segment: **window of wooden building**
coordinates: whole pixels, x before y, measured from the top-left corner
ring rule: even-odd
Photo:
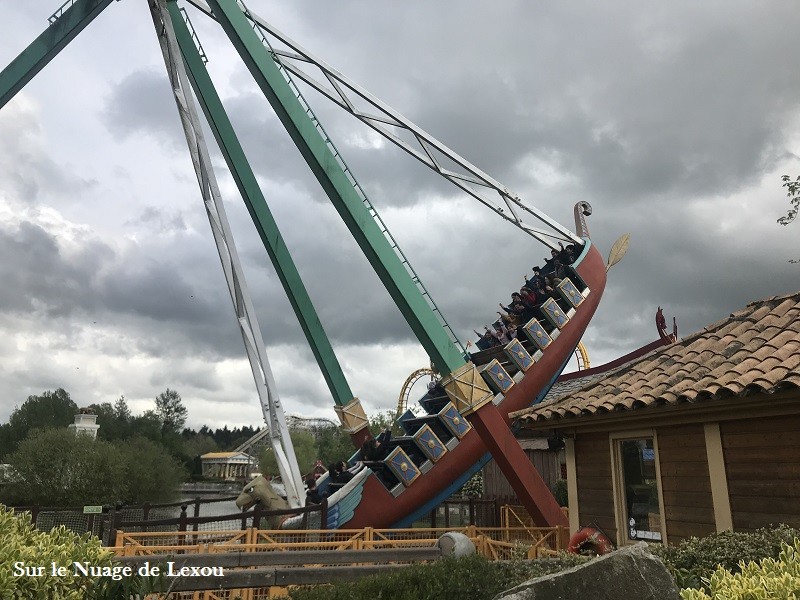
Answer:
[[[665,540],[664,515],[656,437],[654,432],[636,432],[627,434],[612,434],[610,440],[612,451],[612,471],[618,543],[622,544],[640,541],[661,542]]]

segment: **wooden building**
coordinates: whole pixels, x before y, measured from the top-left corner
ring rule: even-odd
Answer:
[[[619,545],[641,540],[669,543],[728,529],[748,530],[781,522],[800,528],[800,361],[800,293],[760,300],[703,330],[610,371],[583,388],[514,414],[524,429],[553,432],[565,440],[571,531],[585,525],[597,525]]]
[[[565,477],[564,454],[563,449],[551,447],[546,433],[543,437],[518,438],[520,445],[548,486],[552,490],[557,481]],[[498,499],[510,504],[520,504],[512,487],[493,458],[483,468],[483,492],[482,497],[486,499]]]
[[[677,339],[677,325],[674,326],[674,334],[669,334],[666,330],[666,324],[662,325],[663,318],[660,307],[656,315],[656,325],[660,338],[605,364],[590,368],[586,368],[561,375],[545,396],[545,402],[560,398],[577,391],[600,379],[613,370],[630,363],[656,349],[672,343]],[[517,432],[516,436],[523,450],[534,465],[547,486],[553,491],[558,480],[567,479],[566,460],[563,440],[551,431],[523,429]],[[483,497],[489,499],[497,499],[510,504],[520,504],[513,489],[493,459],[483,467]]]

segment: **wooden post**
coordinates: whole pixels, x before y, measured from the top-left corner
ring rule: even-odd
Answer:
[[[102,545],[111,545],[110,532],[110,505],[103,505],[102,512],[102,516],[100,524],[99,533],[98,537],[99,537]],[[108,538],[105,536],[108,532]]]
[[[253,519],[252,526],[255,530],[260,528],[260,521],[262,514],[262,510],[261,503],[259,502],[255,504],[253,512]]]
[[[475,525],[475,507],[474,498],[470,497],[468,501],[469,503],[469,524],[471,525]]]
[[[364,530],[364,542],[366,542],[365,547],[368,549],[374,549],[374,545],[370,542],[374,541],[373,527],[366,527]]]
[[[123,505],[121,502],[117,502],[115,506],[112,510],[111,521],[111,530],[109,536],[109,542],[112,536],[116,536],[118,540],[122,532],[119,529],[119,524],[121,520],[121,510]],[[121,545],[117,544],[115,541],[115,545]]]
[[[114,546],[117,547],[122,547],[124,544],[124,532],[118,529],[113,530],[111,531],[115,531],[115,535]]]
[[[557,537],[557,544],[556,551],[562,551],[567,549],[569,545],[570,533],[570,527],[560,526]]]
[[[194,503],[194,510],[193,514],[194,518],[198,518],[200,515],[201,500],[200,497],[196,497]],[[199,525],[195,520],[192,531],[198,531]]]
[[[320,518],[321,522],[320,525],[320,529],[324,530],[327,529],[328,507],[328,502],[327,498],[323,498],[321,505],[320,512]]]
[[[188,517],[186,512],[188,507],[185,503],[181,505],[181,512],[179,516],[179,520],[178,531],[186,533],[187,528],[187,523]],[[178,536],[178,545],[186,545],[186,535]]]

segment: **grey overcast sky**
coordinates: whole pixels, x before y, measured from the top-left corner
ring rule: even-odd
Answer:
[[[800,289],[800,242],[800,222],[786,228],[775,224],[789,206],[779,176],[800,174],[800,73],[795,55],[800,6],[796,1],[549,2],[473,1],[431,3],[339,0],[249,1],[250,8],[559,222],[572,227],[572,204],[587,199],[595,208],[588,227],[604,255],[620,234],[631,233],[630,253],[612,270],[599,312],[583,338],[593,364],[598,365],[655,339],[654,313],[660,304],[686,335],[756,299]],[[189,426],[261,424],[258,403],[145,0],[115,1],[0,112],[0,422],[30,395],[63,386],[80,406],[126,397],[135,413],[153,407],[153,398],[167,387],[178,390],[189,410]],[[210,69],[349,379],[368,412],[392,409],[406,375],[429,362],[217,25],[187,6],[209,60]],[[310,90],[306,96],[462,340],[484,324],[546,250],[379,138]],[[333,418],[333,402],[219,153],[213,148],[215,164],[286,411]],[[42,31],[61,0],[0,1],[0,66],[5,66]]]

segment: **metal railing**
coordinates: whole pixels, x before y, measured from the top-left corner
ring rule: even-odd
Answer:
[[[63,14],[67,10],[74,4],[75,0],[66,0],[48,19],[49,26],[50,25],[54,24]]]

